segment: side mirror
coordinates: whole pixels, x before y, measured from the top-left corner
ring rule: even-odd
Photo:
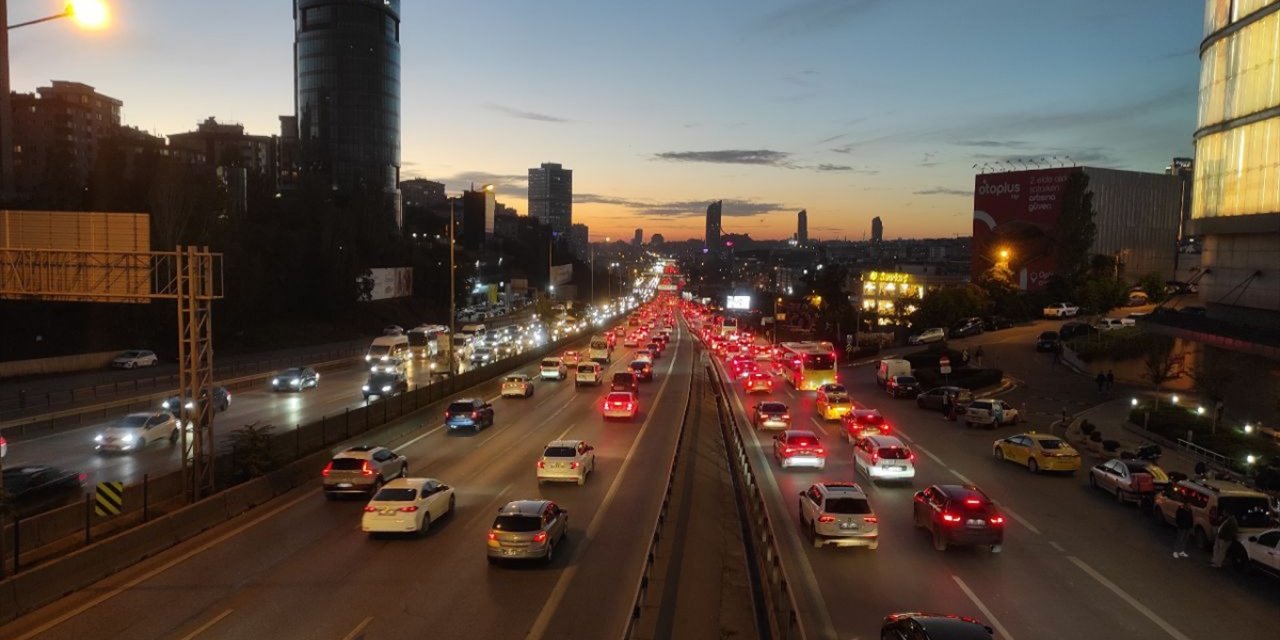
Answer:
[[[915,501],[920,502],[924,501],[924,493],[923,491],[919,491],[914,494],[914,499]]]

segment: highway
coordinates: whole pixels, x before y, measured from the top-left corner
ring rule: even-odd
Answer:
[[[655,380],[640,387],[641,415],[634,421],[603,421],[598,404],[608,387],[575,389],[572,382],[540,382],[532,399],[496,399],[496,425],[475,435],[442,431],[434,407],[413,417],[422,428],[402,443],[387,443],[407,456],[412,474],[434,477],[457,488],[457,513],[436,523],[424,539],[370,539],[358,529],[364,500],[327,502],[319,492],[319,481],[137,566],[0,629],[0,636],[9,639],[289,638],[308,639],[533,638],[616,637],[626,623],[666,477],[649,470],[668,466],[674,451],[676,431],[688,396],[694,350],[686,332],[677,332],[655,368]],[[551,565],[490,567],[485,558],[485,535],[497,508],[509,500],[542,496],[556,501],[570,513],[569,536]],[[560,438],[585,439],[596,447],[597,468],[586,484],[537,484],[533,466],[546,442]],[[627,366],[631,350],[618,346],[608,374]],[[496,383],[479,390],[486,398],[498,395]]]
[[[735,399],[743,432],[767,493],[768,507],[782,542],[783,563],[796,590],[803,624],[810,638],[877,638],[880,621],[887,613],[910,610],[972,615],[992,625],[1003,640],[1100,638],[1186,639],[1271,638],[1280,626],[1280,592],[1269,577],[1244,577],[1209,568],[1207,554],[1194,552],[1190,561],[1170,558],[1174,532],[1087,486],[1087,467],[1097,461],[1085,454],[1085,470],[1072,475],[1032,475],[1022,468],[992,459],[993,440],[1030,429],[1049,431],[1049,419],[1035,417],[1030,424],[971,431],[907,400],[893,400],[875,384],[873,366],[840,371],[855,402],[879,409],[917,454],[914,483],[874,485],[853,472],[852,447],[840,437],[839,423],[815,420],[814,392],[797,392],[781,380],[768,397],[790,404],[794,428],[814,430],[829,450],[825,471],[779,468],[772,458],[771,433],[751,431],[745,409],[766,395],[743,396],[739,383]],[[996,503],[1009,520],[1002,554],[982,548],[952,548],[945,552],[934,551],[928,534],[912,525],[912,494],[932,484],[977,483]],[[866,489],[879,516],[879,550],[813,548],[800,530],[797,512],[798,493],[819,480],[856,481]],[[984,342],[989,362],[993,351],[1012,368],[1039,371],[1041,364],[1024,339],[1045,327],[1031,326],[971,339]],[[1057,381],[1063,404],[1081,403],[1090,381],[1060,372],[1057,378],[1036,379],[1040,391]],[[1038,401],[1023,391],[1019,404]]]

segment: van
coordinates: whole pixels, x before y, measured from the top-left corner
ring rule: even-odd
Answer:
[[[480,323],[475,323],[473,324],[466,324],[460,329],[460,333],[464,334],[470,338],[481,338],[485,336],[487,332],[486,324]]]
[[[575,387],[586,385],[598,386],[602,383],[603,375],[603,370],[600,364],[596,362],[582,362],[577,365],[575,380]]]
[[[1179,504],[1185,504],[1193,514],[1193,540],[1200,546],[1207,549],[1212,545],[1215,531],[1228,514],[1236,518],[1241,537],[1259,534],[1277,526],[1276,514],[1271,505],[1269,496],[1232,481],[1201,478],[1181,480],[1174,485],[1166,485],[1165,490],[1155,496],[1153,512],[1158,519],[1167,524],[1174,524]]]
[[[376,367],[381,366],[394,367],[410,357],[410,344],[407,336],[401,334],[392,336],[382,336],[374,339],[365,356],[365,361]]]
[[[901,375],[909,376],[912,372],[910,362],[903,359],[884,359],[879,361],[876,372],[876,383],[882,388],[886,387],[887,382],[891,377]]]

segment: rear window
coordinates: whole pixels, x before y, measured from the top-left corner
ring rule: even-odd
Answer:
[[[881,447],[877,453],[879,458],[893,460],[902,460],[909,459],[910,453],[908,450],[902,447]]]
[[[623,402],[631,400],[631,395],[628,393],[611,393],[607,396],[607,400],[613,402]]]
[[[331,468],[334,470],[361,470],[365,462],[365,461],[361,459],[351,458],[336,458],[331,461]]]
[[[537,517],[512,515],[505,515],[496,517],[493,525],[493,529],[502,531],[513,532],[529,532],[538,531],[541,527],[541,519]]]
[[[648,364],[642,361],[635,361],[630,364],[631,369],[639,370],[643,370],[648,368]]]
[[[557,368],[560,366],[560,362],[556,360],[548,359],[542,361],[541,366],[544,368]]]
[[[1263,497],[1242,497],[1220,497],[1219,502],[1219,513],[1234,515],[1240,527],[1269,527],[1274,521],[1268,500]]]
[[[374,501],[411,501],[416,498],[417,490],[409,488],[383,488],[374,497]]]
[[[826,502],[823,510],[828,513],[843,514],[851,514],[855,515],[872,513],[869,503],[866,499],[849,497],[829,497]]]
[[[594,373],[596,369],[591,365],[580,365],[577,370],[580,373]]]
[[[448,411],[452,413],[468,413],[474,410],[475,408],[473,404],[468,402],[454,402],[449,405]]]
[[[784,413],[788,410],[785,404],[774,402],[761,403],[760,409],[762,412],[771,413]]]
[[[897,376],[896,378],[897,384],[901,385],[912,384],[916,384],[916,379],[911,376],[907,376]]]
[[[1066,445],[1063,441],[1055,439],[1043,439],[1038,441],[1042,449],[1053,450],[1060,449]]]
[[[521,376],[509,376],[506,378],[506,382],[521,383],[525,382],[525,378]]]
[[[1056,339],[1059,337],[1057,332],[1051,331],[1047,331],[1040,334],[1039,338],[1043,340],[1051,340]]]
[[[576,457],[576,451],[575,447],[559,446],[549,447],[544,450],[544,457]]]
[[[877,426],[883,424],[885,421],[882,415],[878,414],[860,414],[856,416],[856,421],[860,424]]]
[[[792,436],[787,439],[787,444],[793,446],[818,446],[819,442],[816,438],[805,436]]]

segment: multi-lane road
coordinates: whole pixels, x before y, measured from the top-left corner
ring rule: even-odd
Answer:
[[[457,488],[457,513],[441,521],[422,539],[369,539],[359,528],[363,500],[329,502],[321,496],[318,482],[299,489],[242,520],[214,530],[104,582],[0,628],[0,637],[12,639],[221,638],[497,638],[616,637],[626,624],[666,477],[651,470],[669,466],[690,386],[693,349],[687,333],[677,332],[655,369],[655,379],[640,388],[641,413],[635,421],[604,421],[599,406],[608,386],[575,388],[572,382],[540,382],[532,399],[495,399],[496,425],[476,434],[452,434],[439,427],[438,413],[430,409],[410,418],[423,425],[403,442],[387,443],[408,457],[412,474],[434,477]],[[485,559],[485,536],[498,507],[510,500],[539,497],[555,500],[570,513],[569,536],[550,565],[491,567]],[[583,439],[596,446],[597,468],[585,485],[536,483],[534,464],[547,442],[560,438]],[[617,348],[607,374],[626,368],[632,350]],[[318,400],[338,385],[323,379],[320,393],[303,396]],[[498,395],[496,382],[476,390],[488,399]]]

